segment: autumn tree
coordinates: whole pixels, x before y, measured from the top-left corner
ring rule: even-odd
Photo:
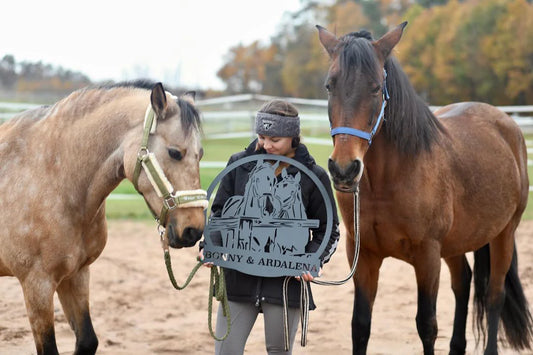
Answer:
[[[375,38],[380,37],[386,30],[406,20],[410,23],[394,52],[417,91],[429,104],[440,105],[458,101],[477,100],[499,105],[514,104],[527,104],[533,96],[533,9],[532,0],[381,0],[377,1],[359,0],[338,0],[333,5],[320,1],[302,0],[302,9],[286,19],[280,31],[273,37],[271,46],[261,46],[257,43],[247,46],[240,45],[231,49],[225,65],[219,72],[219,76],[226,82],[229,92],[260,91],[276,95],[287,95],[312,98],[325,98],[323,85],[328,65],[328,58],[318,41],[315,25],[320,24],[340,36],[364,28],[370,30]]]
[[[512,104],[524,105],[531,102],[533,95],[533,20],[533,6],[525,0],[515,0],[507,3],[504,11],[496,24],[494,34],[481,43],[481,50],[487,58],[488,65],[498,80],[498,90],[504,93],[504,97],[501,102],[505,104]]]
[[[253,92],[264,92],[265,87],[268,88],[266,84],[267,76],[274,76],[278,75],[276,70],[279,66],[276,55],[278,51],[277,46],[273,45],[266,46],[262,46],[259,41],[256,41],[247,46],[240,44],[238,46],[232,47],[226,56],[224,66],[217,72],[217,76],[227,85],[227,89],[230,93]]]
[[[414,86],[430,103],[439,105],[457,101],[474,100],[503,105],[523,103],[531,89],[531,61],[533,50],[531,46],[531,38],[533,34],[530,23],[531,5],[524,0],[492,0],[478,1],[474,0],[462,2],[453,0],[444,6],[435,6],[429,9],[412,9],[407,14],[411,21],[398,47],[397,54]]]

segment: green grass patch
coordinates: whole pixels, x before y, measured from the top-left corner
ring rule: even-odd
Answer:
[[[145,220],[153,219],[152,215],[148,207],[143,198],[139,196],[138,198],[128,199],[113,199],[108,198],[106,201],[106,214],[107,218],[112,219],[122,219]]]

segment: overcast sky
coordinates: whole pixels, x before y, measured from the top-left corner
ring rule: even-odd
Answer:
[[[231,47],[241,43],[247,45],[257,39],[267,41],[276,33],[284,13],[297,11],[300,7],[300,0],[211,0],[151,0],[147,1],[129,0],[93,0],[87,1],[65,0],[16,0],[3,2],[0,20],[0,58],[7,54],[12,54],[17,62],[27,60],[62,66],[67,69],[83,72],[94,81],[109,79],[124,80],[149,75],[152,79],[181,84],[190,88],[206,88],[223,89],[224,85],[215,75],[223,63],[223,57]]]

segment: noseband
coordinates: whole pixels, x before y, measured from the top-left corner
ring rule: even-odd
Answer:
[[[346,134],[358,137],[367,140],[370,146],[375,134],[381,122],[384,118],[384,111],[387,101],[390,97],[386,85],[386,81],[387,73],[385,69],[383,69],[384,73],[384,79],[382,89],[382,99],[383,97],[380,113],[370,133],[365,131],[349,127],[337,127],[331,129],[331,135],[332,137],[338,134]]]
[[[148,203],[147,204],[151,212],[154,217],[162,227],[166,227],[168,212],[176,208],[198,207],[207,208],[208,204],[206,191],[201,189],[181,191],[175,191],[172,185],[165,175],[154,154],[148,150],[149,135],[155,133],[157,118],[151,104],[149,104],[145,114],[143,135],[141,145],[137,155],[137,160],[133,176],[133,184],[136,190],[142,195],[138,187],[138,180],[142,169],[143,169],[156,192],[159,197],[163,199],[163,207],[158,217]]]

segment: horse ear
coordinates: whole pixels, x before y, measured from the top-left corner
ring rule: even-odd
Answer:
[[[193,105],[195,104],[195,100],[196,92],[194,91],[187,91],[180,97],[183,99]]]
[[[403,31],[406,26],[408,22],[405,21],[392,30],[387,33],[378,40],[374,42],[374,45],[378,50],[381,54],[384,60],[389,56],[392,50],[397,44],[401,38]]]
[[[319,25],[316,25],[317,30],[318,28],[319,34],[319,39],[322,45],[326,50],[331,59],[332,56],[336,47],[339,43],[340,42],[333,33],[332,33],[328,31],[323,27]]]
[[[286,168],[283,168],[281,172],[281,174],[282,178],[283,178],[287,177],[288,173],[287,174]]]
[[[295,180],[297,183],[300,182],[301,177],[301,173],[299,171],[296,175],[295,173]]]
[[[157,83],[152,90],[151,97],[150,96],[151,101],[151,105],[157,117],[161,119],[165,117],[165,113],[167,108],[167,100],[165,91],[161,83]]]

